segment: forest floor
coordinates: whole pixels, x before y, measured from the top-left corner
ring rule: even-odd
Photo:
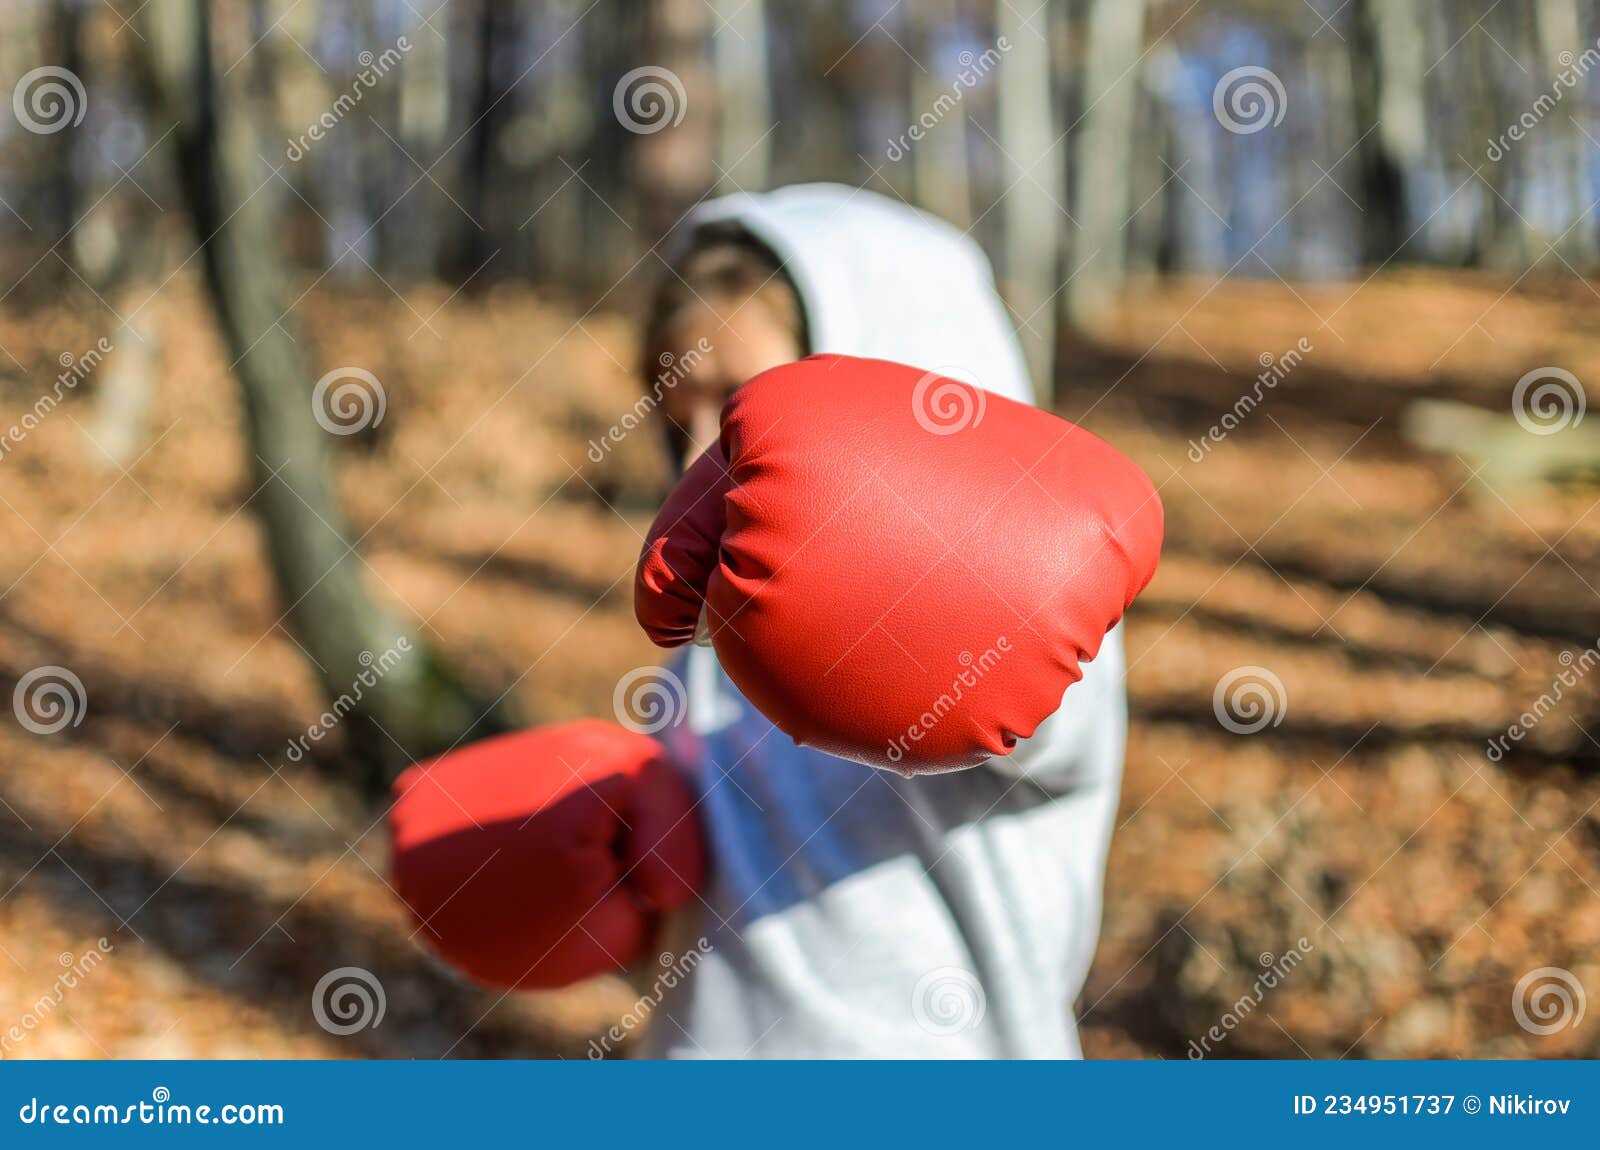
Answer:
[[[1059,409],[1130,452],[1159,484],[1169,527],[1162,569],[1127,624],[1134,721],[1098,956],[1079,1008],[1090,1055],[1183,1057],[1215,1025],[1215,1056],[1600,1056],[1600,1026],[1535,1035],[1516,1024],[1512,988],[1530,969],[1559,966],[1600,992],[1600,695],[1581,684],[1499,763],[1484,752],[1600,635],[1600,489],[1580,482],[1504,494],[1483,489],[1460,459],[1421,453],[1398,433],[1407,403],[1444,396],[1504,413],[1521,374],[1548,364],[1600,381],[1595,288],[1575,280],[1514,286],[1475,276],[1405,273],[1358,285],[1168,283],[1130,296],[1101,343],[1075,350]],[[333,742],[296,764],[284,752],[323,709],[303,656],[282,628],[254,522],[237,406],[222,352],[192,287],[174,286],[145,309],[160,331],[145,409],[106,386],[121,347],[0,462],[0,691],[43,664],[70,668],[88,698],[80,724],[43,735],[0,721],[0,1031],[31,1018],[4,1056],[577,1056],[633,1002],[619,980],[559,993],[502,997],[464,985],[419,951],[386,885],[382,824],[337,776]],[[588,315],[519,288],[470,299],[434,289],[397,297],[314,295],[301,304],[319,365],[361,365],[384,382],[388,413],[371,433],[341,441],[340,489],[373,585],[403,604],[464,673],[540,721],[607,712],[618,676],[655,658],[630,617],[631,567],[663,479],[654,444],[640,432],[595,465],[585,447],[634,402],[632,332],[623,317]],[[0,409],[9,421],[46,391],[63,351],[81,352],[106,333],[93,315],[58,308],[0,315]],[[373,970],[387,993],[382,1024],[341,1038],[318,1027],[309,1005],[319,978],[342,965]],[[1223,728],[1212,706],[1218,680],[1240,667],[1268,668],[1282,683],[1273,726],[1245,735]],[[1195,463],[1188,447],[1251,387],[1263,353],[1280,355],[1304,337],[1312,349],[1236,431]],[[60,994],[60,977],[103,937],[111,954]],[[1260,976],[1294,950],[1297,966],[1259,995]],[[101,448],[142,425],[120,464]]]

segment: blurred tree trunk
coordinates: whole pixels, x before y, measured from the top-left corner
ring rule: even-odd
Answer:
[[[712,39],[718,97],[717,136],[718,192],[762,191],[770,184],[772,127],[765,0],[712,0],[711,7],[715,24]]]
[[[289,629],[312,660],[330,700],[359,696],[343,723],[360,783],[376,791],[407,762],[450,746],[461,737],[504,729],[500,711],[476,699],[451,676],[420,638],[368,595],[332,489],[327,436],[313,413],[312,370],[290,307],[285,274],[278,257],[275,204],[256,132],[239,101],[223,91],[210,52],[210,10],[206,0],[146,0],[135,13],[141,76],[162,131],[172,124],[179,180],[200,247],[205,279],[243,397],[253,493],[249,508],[259,517]],[[370,670],[390,651],[406,653],[379,677]]]
[[[1416,5],[1375,0],[1355,0],[1349,42],[1359,162],[1363,263],[1374,268],[1398,256],[1411,230],[1407,200],[1409,179],[1423,156],[1428,128],[1424,92],[1424,25]]]
[[[1482,12],[1483,30],[1469,37],[1476,104],[1482,105],[1485,127],[1481,139],[1500,139],[1511,122],[1528,109],[1522,72],[1507,59],[1507,54],[1521,54],[1526,13],[1498,5]],[[1529,169],[1527,137],[1510,144],[1497,161],[1483,162],[1480,181],[1483,207],[1478,255],[1482,265],[1503,270],[1524,270],[1526,262],[1528,234],[1515,201]]]
[[[506,69],[496,62],[518,41],[521,24],[516,5],[479,0],[474,21],[473,71],[476,87],[468,111],[469,119],[465,131],[464,152],[460,164],[458,206],[441,197],[439,210],[450,214],[454,237],[443,264],[446,277],[467,284],[470,293],[486,283],[476,275],[497,248],[491,230],[490,192],[496,169],[496,147],[502,125],[512,112]]]
[[[436,167],[446,146],[452,116],[448,9],[428,4],[419,9],[417,26],[407,33],[413,46],[399,69],[398,137],[415,162],[431,171],[435,179],[448,185],[450,178]],[[425,179],[396,208],[405,224],[406,242],[400,245],[394,261],[411,281],[440,275],[441,257],[440,229],[435,225],[439,212],[458,217],[463,225],[471,226]],[[414,169],[401,175],[403,189],[419,175]],[[478,215],[479,222],[488,226],[484,215]],[[473,262],[466,274],[479,266]]]
[[[381,85],[364,95],[359,112],[343,117],[330,147],[318,145],[317,153],[328,168],[336,168],[345,187],[344,218],[334,217],[340,233],[333,248],[337,267],[343,275],[359,278],[373,272],[390,279],[397,274],[393,265],[398,249],[410,242],[391,210],[396,194],[418,176],[413,167],[381,130],[394,121],[383,108],[391,85]],[[373,4],[349,4],[340,15],[346,40],[344,59],[352,71],[360,65],[360,51],[380,51],[380,15]],[[350,81],[343,75],[334,81],[334,99],[349,91]],[[218,30],[229,29],[231,21],[217,21]],[[448,227],[450,222],[441,216],[435,226]],[[425,194],[425,180],[412,194]],[[243,45],[231,60],[247,51]],[[250,67],[248,58],[239,67]]]
[[[7,301],[21,302],[17,293],[23,284],[12,281],[16,273],[26,269],[29,292],[44,287],[53,296],[63,277],[55,277],[46,287],[46,275],[63,270],[58,262],[48,257],[49,246],[59,238],[50,224],[51,195],[41,183],[40,174],[54,161],[32,153],[34,148],[60,147],[59,141],[7,133],[7,140],[25,159],[19,170],[8,165],[6,174],[16,181],[0,192],[6,203],[0,210],[10,226],[14,215],[28,229],[26,253],[16,252],[18,267],[13,269],[0,286]],[[38,64],[48,49],[43,26],[46,15],[38,6],[12,6],[4,36],[0,36],[0,72],[18,87],[10,89],[13,99],[21,86],[21,78]],[[10,105],[0,108],[10,127],[16,125]],[[71,136],[70,130],[57,135]],[[44,261],[52,266],[46,271]]]
[[[113,349],[99,375],[85,431],[92,442],[88,455],[93,465],[107,471],[130,466],[142,452],[147,441],[160,364],[161,316],[159,309],[148,307],[167,263],[165,247],[168,235],[155,208],[141,195],[96,210],[73,232],[79,268],[98,299],[109,300],[112,314],[120,318]]]
[[[790,6],[775,6],[770,17],[777,27],[775,42],[783,42],[786,50],[773,58],[775,103],[787,137],[786,146],[774,154],[775,182],[780,183],[799,178],[846,180],[859,168],[858,150],[872,157],[872,167],[880,162],[887,140],[866,140],[858,128],[862,107],[868,97],[857,77],[859,57],[853,46],[865,28],[856,28],[851,18],[853,10],[839,0],[826,0],[802,15]],[[884,170],[882,177],[897,187],[898,163]],[[895,131],[903,129],[904,117],[895,117]]]
[[[1327,274],[1330,264],[1344,270],[1361,243],[1365,216],[1350,200],[1360,194],[1357,151],[1356,103],[1352,83],[1355,68],[1349,41],[1325,35],[1313,37],[1298,50],[1302,85],[1323,114],[1294,122],[1297,129],[1294,145],[1285,149],[1280,161],[1293,173],[1285,182],[1283,206],[1302,201],[1282,224],[1289,234],[1292,256],[1290,274],[1313,277]],[[1349,232],[1342,224],[1349,219]],[[1346,162],[1334,166],[1342,156]],[[1330,173],[1325,179],[1320,168]]]
[[[1439,5],[1428,5],[1421,11],[1424,57],[1432,70],[1425,70],[1424,85],[1425,113],[1430,127],[1425,136],[1422,164],[1429,177],[1443,182],[1445,196],[1467,176],[1465,162],[1483,149],[1482,137],[1476,136],[1469,89],[1456,69],[1468,53],[1449,51],[1458,33],[1451,31],[1451,17]],[[1417,221],[1418,231],[1411,248],[1412,260],[1456,267],[1467,263],[1471,237],[1462,209],[1471,199],[1458,194],[1448,209],[1435,214],[1431,205],[1424,210],[1433,217]]]
[[[583,157],[599,122],[612,122],[609,105],[598,101],[593,59],[583,43],[589,38],[580,26],[587,4],[578,0],[550,0],[533,23],[538,38],[528,50],[545,54],[541,63],[522,82],[535,88],[530,98],[521,102],[507,129],[507,173],[516,189],[512,214],[520,237],[515,273],[569,286],[582,283],[600,257],[596,236],[586,229],[584,211],[596,195],[615,195],[602,170]],[[565,51],[556,43],[564,36]]]
[[[1144,0],[1089,0],[1085,58],[1084,107],[1073,144],[1074,198],[1078,228],[1072,246],[1071,274],[1066,289],[1068,319],[1075,328],[1090,331],[1124,282],[1136,106],[1139,86],[1137,62],[1143,45]]]
[[[1574,85],[1565,91],[1561,106],[1544,121],[1550,132],[1544,139],[1556,156],[1550,190],[1557,206],[1551,216],[1557,221],[1553,240],[1560,236],[1556,251],[1578,272],[1583,273],[1595,259],[1597,234],[1588,210],[1592,198],[1588,192],[1587,169],[1590,144],[1574,120],[1594,122],[1588,111],[1588,74],[1561,61],[1572,61],[1593,43],[1583,36],[1584,21],[1579,0],[1539,0],[1536,12],[1539,76],[1552,76],[1563,71],[1571,74]]]
[[[713,160],[717,153],[715,104],[716,86],[707,63],[711,11],[704,0],[659,0],[645,8],[640,62],[616,94],[620,114],[633,133],[634,171],[638,184],[641,247],[659,240],[694,202],[714,186],[717,176]]]
[[[637,257],[634,224],[640,213],[639,203],[643,193],[634,175],[634,145],[636,137],[615,113],[613,100],[621,82],[644,54],[644,8],[630,0],[602,0],[581,24],[586,106],[593,108],[594,120],[580,164],[582,183],[565,170],[559,174],[567,183],[561,195],[575,197],[580,210],[582,247],[578,282],[590,297],[601,296],[615,287],[615,277],[627,270]],[[541,213],[538,223],[547,227],[555,223]]]
[[[149,415],[154,396],[160,356],[160,330],[156,311],[137,311],[141,302],[134,295],[150,290],[148,281],[118,297],[118,309],[130,317],[119,330],[116,343],[93,393],[93,408],[84,431],[92,442],[88,452],[91,465],[107,473],[130,466],[141,453],[149,433]]]
[[[1001,4],[997,12],[998,34],[1011,47],[994,72],[997,88],[999,143],[1002,153],[1002,279],[1041,405],[1050,405],[1055,395],[1055,361],[1060,309],[1058,300],[1066,199],[1066,153],[1059,139],[1052,42],[1055,32],[1048,8],[1034,15],[1032,28],[1024,26],[1027,5]]]
[[[49,137],[49,146],[56,150],[55,162],[50,169],[49,201],[53,215],[50,239],[59,245],[56,250],[62,259],[70,258],[70,236],[79,211],[78,174],[75,151],[83,137],[73,130],[62,130]],[[83,20],[79,5],[59,2],[54,8],[53,35],[59,64],[79,78],[86,92],[89,84],[83,47]]]
[[[254,64],[266,63],[270,69],[270,84],[263,89],[278,124],[288,126],[284,139],[270,141],[274,146],[266,154],[286,157],[281,176],[297,194],[287,202],[285,216],[290,222],[289,238],[285,246],[297,261],[321,267],[334,240],[323,220],[331,214],[322,184],[317,178],[319,159],[300,154],[288,144],[329,107],[333,99],[329,76],[301,46],[312,50],[317,43],[322,17],[322,0],[271,0],[265,15],[267,24],[279,33],[262,40],[253,52]]]
[[[942,34],[948,35],[958,18],[954,0],[925,0],[907,9],[912,33],[912,49],[919,64],[909,66],[912,120],[941,106],[949,110],[911,150],[914,202],[964,230],[971,223],[971,195],[968,176],[970,165],[967,146],[968,121],[964,101],[953,102],[951,63],[959,67],[954,54],[941,54]],[[1035,110],[1044,117],[1046,132],[1049,128],[1047,102]],[[1047,93],[1049,76],[1047,61],[1043,73]]]
[[[1171,122],[1165,93],[1169,77],[1179,67],[1176,50],[1160,44],[1152,49],[1138,72],[1140,80],[1135,134],[1136,144],[1131,182],[1131,201],[1127,263],[1130,274],[1149,277],[1161,269],[1168,254],[1164,251],[1169,223],[1167,210],[1170,187],[1178,182],[1169,175],[1178,162],[1174,154]]]

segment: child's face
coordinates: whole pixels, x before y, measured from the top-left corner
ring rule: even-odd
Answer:
[[[669,347],[678,359],[691,349],[697,349],[698,359],[685,377],[663,396],[663,411],[673,425],[671,440],[679,446],[679,464],[686,468],[720,434],[720,414],[730,395],[745,382],[768,369],[800,359],[803,351],[791,329],[764,300],[752,296],[742,301],[697,303],[681,312],[668,327]]]

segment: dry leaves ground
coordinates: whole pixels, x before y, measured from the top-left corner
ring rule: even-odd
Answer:
[[[1560,966],[1600,994],[1600,758],[1594,689],[1585,681],[1500,763],[1484,751],[1600,633],[1600,490],[1578,485],[1501,499],[1478,489],[1459,460],[1420,454],[1397,434],[1399,411],[1414,396],[1452,397],[1505,412],[1517,377],[1548,363],[1600,381],[1592,288],[1407,273],[1364,285],[1172,284],[1131,297],[1103,343],[1075,351],[1062,410],[1131,452],[1160,484],[1170,527],[1163,569],[1128,624],[1135,720],[1098,959],[1081,1005],[1090,1054],[1181,1056],[1304,937],[1307,955],[1214,1049],[1219,1056],[1571,1055],[1600,1053],[1594,1021],[1540,1037],[1516,1025],[1511,988],[1531,968]],[[620,983],[600,982],[561,994],[501,998],[461,984],[418,951],[384,882],[382,827],[332,775],[337,747],[296,765],[284,752],[323,709],[301,654],[282,629],[253,520],[238,509],[250,493],[227,364],[192,287],[175,285],[148,306],[160,329],[155,387],[140,444],[124,472],[93,444],[117,352],[0,462],[0,689],[43,664],[71,668],[89,700],[81,724],[43,735],[0,721],[0,1030],[33,1017],[6,1056],[577,1056],[632,1000]],[[440,290],[393,298],[316,293],[302,305],[320,366],[361,365],[384,382],[388,415],[372,433],[340,443],[340,486],[375,588],[405,605],[463,672],[540,720],[608,712],[617,677],[654,657],[631,621],[627,579],[661,479],[655,445],[639,432],[596,466],[585,445],[633,403],[629,324],[512,289],[472,301]],[[0,411],[19,416],[50,384],[63,351],[78,353],[107,332],[95,314],[58,309],[0,315]],[[341,1038],[315,1024],[311,988],[340,965],[373,970],[387,992],[383,1024]],[[1266,667],[1283,684],[1276,724],[1251,735],[1225,730],[1212,708],[1217,681],[1239,667]],[[1186,447],[1251,385],[1261,352],[1281,353],[1305,336],[1314,350],[1217,449],[1195,464]],[[41,1016],[62,971],[103,937],[112,952]]]

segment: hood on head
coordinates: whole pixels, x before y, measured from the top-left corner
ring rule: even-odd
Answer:
[[[836,184],[806,184],[759,194],[737,194],[705,202],[691,213],[685,235],[714,223],[735,222],[773,251],[798,291],[810,337],[809,353],[832,353],[900,362],[975,385],[1008,398],[1032,404],[1034,393],[1020,344],[996,288],[990,263],[975,241],[946,222],[877,193]]]

